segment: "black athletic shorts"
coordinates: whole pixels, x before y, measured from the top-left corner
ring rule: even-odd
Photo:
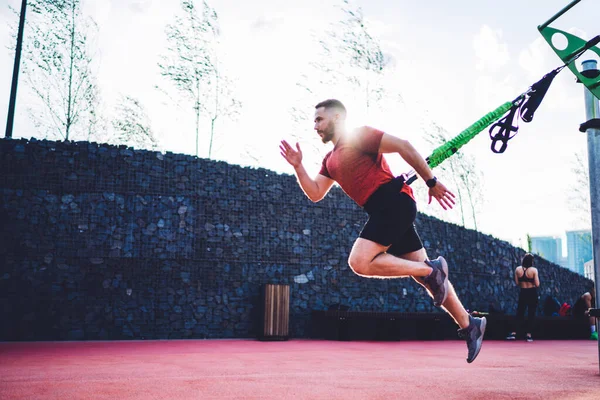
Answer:
[[[403,177],[398,177],[393,180],[379,187],[369,198],[363,209],[368,213],[369,217],[359,236],[385,246],[390,246],[387,252],[393,255],[399,256],[419,250],[424,247],[416,231],[414,224],[417,212],[416,203],[409,195],[400,191],[405,183]]]

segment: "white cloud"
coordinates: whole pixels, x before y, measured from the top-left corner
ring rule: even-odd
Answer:
[[[515,82],[511,75],[507,75],[501,71],[501,67],[506,66],[511,58],[509,53],[507,44],[502,41],[502,31],[493,29],[487,25],[483,25],[478,33],[473,40],[476,62],[476,70],[480,71],[480,75],[476,76],[474,80],[476,107],[480,112],[486,113],[495,108],[506,101],[514,99],[518,94],[526,89],[526,86],[520,90],[515,87]]]
[[[275,15],[261,15],[251,24],[252,30],[261,31],[272,31],[283,25],[285,22],[284,16],[279,13]]]
[[[477,107],[480,111],[486,113],[499,106],[503,103],[514,99],[522,92],[526,89],[525,87],[520,89],[515,88],[513,80],[511,76],[501,78],[497,76],[486,75],[478,76],[475,80]]]
[[[560,61],[555,55],[550,63],[550,58],[553,54],[550,48],[546,42],[541,36],[528,45],[529,46],[520,52],[518,59],[519,66],[527,73],[528,78],[537,77],[541,77],[550,70],[556,67],[556,62]]]
[[[90,16],[94,19],[97,24],[101,25],[105,23],[110,22],[110,18],[111,10],[113,9],[112,2],[108,1],[96,1],[92,2],[83,2],[83,13]]]
[[[422,138],[428,134],[428,121],[433,120],[455,134],[503,102],[513,99],[548,72],[560,65],[560,60],[536,33],[530,12],[513,13],[517,6],[522,11],[546,6],[547,0],[509,1],[506,6],[484,5],[459,10],[465,19],[450,30],[446,5],[438,9],[416,2],[396,7],[388,3],[359,1],[372,34],[381,38],[384,51],[396,60],[394,73],[385,78],[386,88],[402,95],[404,105],[389,104],[389,109],[368,115],[360,114],[365,108],[342,86],[312,85],[313,96],[299,103],[294,95],[295,85],[301,74],[307,73],[307,62],[320,56],[313,35],[320,36],[339,16],[339,0],[277,1],[241,2],[237,0],[216,0],[210,4],[219,12],[224,52],[223,61],[232,77],[237,80],[236,97],[245,104],[238,121],[222,127],[215,155],[228,161],[255,164],[289,173],[291,169],[278,153],[279,138],[289,139],[292,125],[288,111],[292,105],[309,109],[327,92],[327,97],[339,96],[348,104],[354,124],[367,123],[412,141],[425,156],[431,149]],[[577,131],[578,124],[584,120],[583,89],[566,69],[555,80],[532,124],[521,124],[520,132],[503,155],[491,154],[488,133],[481,133],[463,150],[477,155],[479,168],[485,173],[487,184],[479,228],[496,236],[506,238],[524,237],[526,232],[537,234],[565,231],[570,214],[563,209],[565,185],[555,185],[569,180],[569,159],[576,149],[585,148],[585,136]],[[157,71],[157,57],[165,52],[165,24],[173,22],[173,14],[179,7],[179,1],[135,0],[85,0],[86,11],[98,21],[101,64],[98,74],[107,113],[121,93],[135,96],[143,102],[168,151],[191,153],[195,145],[191,112],[174,107],[175,102],[154,90],[154,85],[165,83]],[[565,19],[593,34],[571,29],[572,33],[585,39],[598,33],[593,0],[573,9]],[[6,120],[13,58],[8,50],[0,54],[0,121]],[[27,137],[33,136],[27,113],[26,85],[20,84],[15,132]],[[13,44],[6,25],[15,18],[6,6],[0,6],[0,49]],[[498,18],[511,21],[510,27],[502,24],[503,31],[482,23],[491,13],[505,13]],[[309,121],[301,135],[301,144],[306,152],[316,139]],[[398,156],[389,156],[395,172],[404,172],[407,168]],[[312,172],[318,171],[319,157],[312,162],[306,158]],[[506,204],[513,204],[516,193],[520,207],[507,209]],[[3,0],[17,9],[21,0]],[[201,156],[205,154],[206,134],[201,141]],[[331,148],[317,143],[324,150]],[[547,215],[559,216],[548,220]]]
[[[396,24],[392,24],[379,20],[380,19],[371,18],[365,15],[365,19],[367,26],[368,30],[370,34],[378,38],[389,37],[394,35],[399,32],[398,26]]]
[[[531,85],[539,80],[548,73],[563,64],[563,63],[541,36],[532,42],[524,49],[520,53],[518,59],[519,65],[525,73],[524,89],[527,85]],[[582,98],[580,85],[574,84],[576,78],[566,67],[560,74],[555,77],[547,94],[544,100],[544,106],[553,109],[576,109],[581,107],[580,104]],[[581,35],[586,33],[580,31],[574,34]]]
[[[510,57],[507,44],[502,42],[502,30],[494,30],[487,25],[483,25],[478,33],[473,40],[473,45],[477,59],[476,70],[495,70],[507,64],[510,59]]]

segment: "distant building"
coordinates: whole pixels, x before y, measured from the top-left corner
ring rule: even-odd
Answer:
[[[566,231],[567,243],[567,252],[568,268],[573,271],[581,275],[585,275],[584,268],[584,264],[592,258],[592,249],[591,230],[581,230],[577,231]]]
[[[531,243],[531,252],[536,254],[547,260],[559,265],[563,265],[561,262],[563,258],[562,255],[562,241],[560,238],[547,236],[545,237],[530,237]]]
[[[559,265],[567,269],[569,269],[568,264],[568,257],[564,256],[560,259]]]
[[[595,281],[594,263],[593,259],[584,263],[584,276],[589,279],[593,281]]]

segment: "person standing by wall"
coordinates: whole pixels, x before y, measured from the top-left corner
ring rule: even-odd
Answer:
[[[540,284],[539,276],[537,268],[533,267],[533,255],[528,253],[523,256],[521,266],[516,267],[514,275],[515,282],[520,288],[518,302],[516,319],[519,328],[526,333],[526,339],[529,343],[533,341],[531,331],[532,333],[533,323],[538,302],[538,288]],[[516,340],[517,331],[515,330],[505,339],[510,340]],[[527,309],[527,319],[524,317]]]

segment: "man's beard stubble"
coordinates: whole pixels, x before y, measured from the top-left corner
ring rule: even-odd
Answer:
[[[334,129],[335,129],[334,125],[332,121],[330,121],[326,127],[321,133],[322,133],[322,142],[326,144],[330,141],[331,141],[334,136]]]

